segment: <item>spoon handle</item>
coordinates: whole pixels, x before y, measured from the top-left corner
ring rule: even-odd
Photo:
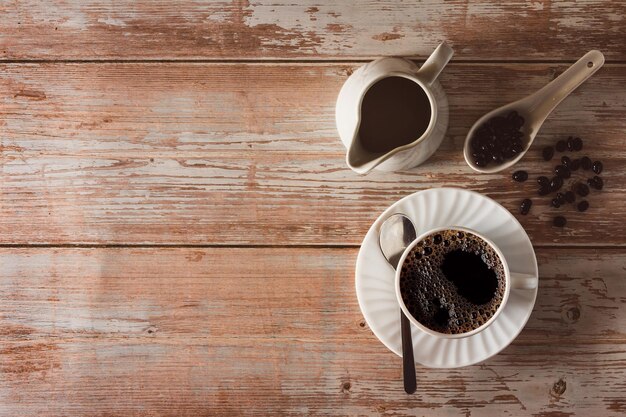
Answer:
[[[586,54],[555,79],[532,95],[532,102],[530,110],[536,120],[545,120],[558,104],[599,69],[601,68],[605,61],[602,53],[596,50],[592,50]]]
[[[401,320],[402,352],[403,364],[403,376],[405,393],[412,394],[416,391],[416,371],[413,352],[413,348],[411,332],[411,327],[409,319],[400,310]]]

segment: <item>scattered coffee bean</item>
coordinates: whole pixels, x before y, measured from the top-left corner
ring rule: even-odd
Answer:
[[[532,205],[532,200],[528,199],[524,199],[521,204],[520,207],[520,214],[525,215],[529,212]]]
[[[528,178],[528,174],[527,172],[522,170],[518,170],[513,173],[512,178],[517,182],[523,182],[527,180]]]
[[[567,145],[565,140],[560,140],[556,143],[555,147],[558,152],[564,152],[566,149]]]
[[[551,205],[556,208],[558,208],[562,205],[561,204],[557,198],[553,198],[551,201]]]
[[[592,162],[590,158],[586,156],[585,156],[580,159],[582,168],[585,170],[588,170],[592,168]]]
[[[581,138],[577,137],[573,139],[573,150],[576,151],[581,151],[583,148],[583,142]]]
[[[554,172],[556,175],[564,179],[570,178],[571,174],[571,172],[569,168],[563,165],[559,165],[555,167]]]
[[[561,216],[555,216],[553,220],[553,225],[557,227],[563,227],[566,225],[567,221],[565,217]]]
[[[603,182],[602,178],[598,176],[594,176],[593,178],[589,178],[587,182],[591,187],[598,190],[602,190],[603,186]]]
[[[567,191],[565,194],[565,198],[566,202],[571,203],[575,202],[576,198],[575,194],[571,191]]]
[[[524,150],[522,142],[524,135],[520,129],[525,122],[524,118],[515,111],[511,111],[505,116],[496,116],[491,118],[477,128],[472,137],[470,144],[475,165],[480,166],[485,166],[493,162],[499,164],[506,160],[513,158]]]
[[[574,159],[569,166],[570,170],[572,171],[576,171],[580,168],[581,164],[580,159]]]
[[[557,176],[553,177],[550,183],[550,184],[551,191],[555,191],[559,190],[562,186],[563,184],[563,180],[561,177]]]
[[[588,195],[589,193],[589,188],[586,184],[579,182],[577,182],[573,187],[573,191],[577,193],[580,196],[584,197]]]
[[[566,146],[569,151],[573,151],[574,149],[574,139],[571,135],[567,140],[566,142]]]
[[[538,193],[541,196],[543,196],[551,193],[552,190],[550,185],[549,184],[547,185],[543,185],[539,186]]]
[[[541,176],[537,178],[537,183],[541,186],[547,186],[550,184],[550,180],[545,176]]]
[[[581,212],[583,212],[587,210],[589,206],[589,205],[588,201],[584,200],[581,200],[577,205],[577,210]]]
[[[555,196],[560,205],[564,204],[566,200],[565,199],[565,195],[563,193],[557,192]]]
[[[569,157],[564,155],[564,156],[561,157],[561,164],[564,166],[569,168],[571,165],[572,161]]]
[[[603,164],[599,161],[594,161],[592,167],[593,172],[599,175],[602,172],[603,168]]]
[[[545,161],[549,161],[553,158],[554,154],[554,148],[551,146],[547,146],[543,148],[542,153],[543,158]]]

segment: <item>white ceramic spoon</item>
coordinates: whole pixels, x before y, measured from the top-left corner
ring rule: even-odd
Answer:
[[[543,123],[551,112],[555,109],[558,104],[599,69],[604,63],[604,56],[600,51],[592,50],[586,54],[554,80],[536,92],[524,98],[496,109],[482,116],[471,128],[465,140],[464,151],[464,156],[467,163],[474,170],[483,173],[492,173],[501,171],[513,165],[523,157],[530,147]],[[484,167],[478,167],[473,162],[470,142],[475,130],[492,117],[501,115],[506,116],[511,110],[516,110],[525,120],[522,130],[526,139],[523,151],[514,158],[498,164],[490,164]]]

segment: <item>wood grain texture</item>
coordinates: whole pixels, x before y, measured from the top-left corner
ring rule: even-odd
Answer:
[[[345,78],[358,65],[338,64],[7,64],[0,66],[0,214],[0,243],[19,244],[116,243],[278,245],[294,244],[333,245],[358,245],[374,218],[393,202],[415,191],[438,186],[459,186],[488,194],[516,214],[521,199],[536,195],[534,177],[549,173],[557,161],[543,162],[539,156],[541,147],[572,134],[585,138],[584,154],[604,162],[605,191],[592,193],[590,210],[582,215],[570,207],[563,210],[572,226],[560,231],[549,226],[556,210],[549,207],[548,199],[536,199],[530,215],[518,217],[536,245],[625,245],[626,226],[623,209],[626,195],[626,177],[623,168],[626,157],[626,90],[626,65],[607,65],[558,107],[543,127],[531,153],[515,167],[528,169],[532,180],[520,185],[510,180],[511,171],[492,175],[476,175],[462,160],[462,144],[469,127],[485,112],[540,88],[566,67],[558,64],[451,64],[440,79],[449,96],[451,114],[448,134],[439,151],[425,165],[406,172],[389,173],[376,172],[362,178],[345,167],[344,150],[335,130],[334,113],[335,98]]]
[[[443,415],[456,414],[481,416],[522,415],[590,415],[617,416],[626,411],[626,365],[623,345],[626,341],[626,252],[622,249],[590,250],[539,250],[540,289],[533,317],[517,340],[500,354],[482,364],[454,370],[420,370],[418,396],[405,396],[401,386],[401,361],[380,344],[365,325],[354,296],[353,271],[357,249],[321,248],[152,248],[140,249],[0,248],[0,378],[1,415],[215,415],[302,415]]]
[[[426,57],[440,41],[447,40],[456,48],[458,58],[474,60],[575,60],[590,49],[601,49],[610,60],[626,60],[625,24],[626,7],[623,1],[541,1],[523,2],[414,0],[399,2],[394,0],[353,2],[327,0],[297,1],[221,1],[203,2],[181,1],[173,7],[171,1],[57,1],[41,1],[0,2],[0,59],[277,59],[369,58],[382,55]]]

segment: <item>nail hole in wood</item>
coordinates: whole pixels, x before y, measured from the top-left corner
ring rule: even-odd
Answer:
[[[556,397],[558,397],[562,395],[566,390],[566,382],[562,379],[560,379],[556,382],[555,382],[551,390],[551,394]]]
[[[348,393],[350,391],[351,387],[351,383],[349,382],[344,382],[342,385],[342,392],[344,393]]]
[[[580,312],[579,308],[575,307],[571,307],[573,308],[568,309],[566,313],[566,316],[569,322],[573,323],[578,321],[580,317]]]

